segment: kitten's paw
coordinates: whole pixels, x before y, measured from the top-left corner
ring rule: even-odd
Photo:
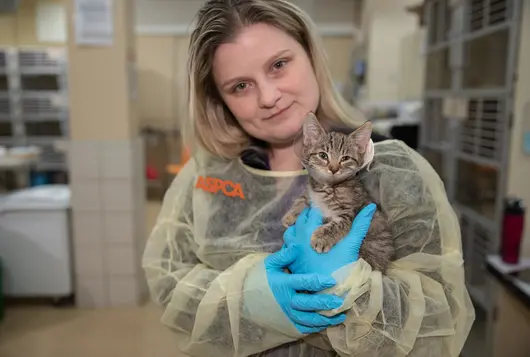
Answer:
[[[319,253],[326,253],[330,251],[333,246],[333,243],[329,236],[325,231],[321,229],[323,227],[319,227],[313,234],[311,238],[311,245],[314,250]]]
[[[291,213],[287,213],[282,219],[282,222],[283,226],[287,228],[290,226],[294,225],[297,219],[297,216]]]

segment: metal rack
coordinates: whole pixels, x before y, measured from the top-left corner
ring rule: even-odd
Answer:
[[[40,147],[43,151],[41,159],[34,169],[41,170],[66,171],[66,155],[56,148],[56,141],[67,139],[69,131],[69,125],[67,66],[66,50],[57,48],[20,48],[18,49],[0,49],[0,144],[9,146],[20,145],[35,145]]]
[[[434,0],[426,2],[427,35],[427,66],[425,86],[425,113],[421,131],[420,150],[440,175],[445,185],[449,199],[460,219],[468,288],[474,301],[487,311],[491,309],[485,264],[487,255],[498,251],[499,239],[501,232],[510,136],[510,129],[513,107],[515,70],[520,21],[521,0]]]
[[[13,118],[14,113],[13,96],[13,90],[12,86],[13,80],[12,72],[13,66],[13,51],[9,49],[0,50],[0,145],[11,145],[14,143],[15,129],[15,122]]]

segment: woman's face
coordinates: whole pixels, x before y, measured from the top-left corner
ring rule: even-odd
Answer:
[[[260,23],[242,29],[232,42],[223,44],[216,51],[213,61],[213,74],[216,85],[224,101],[244,130],[252,136],[273,144],[288,144],[301,128],[306,115],[310,112],[316,112],[320,100],[319,87],[308,55],[298,42],[281,30],[269,25]]]

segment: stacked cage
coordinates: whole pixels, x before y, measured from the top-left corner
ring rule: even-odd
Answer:
[[[428,36],[425,93],[425,110],[421,138],[421,151],[440,175],[445,185],[450,200],[460,218],[462,239],[468,286],[472,299],[485,309],[489,309],[487,273],[485,268],[487,255],[497,253],[501,234],[510,136],[510,123],[513,107],[515,62],[518,43],[520,0],[434,0],[426,2],[426,12]]]
[[[16,116],[15,104],[15,90],[14,90],[16,79],[15,70],[16,64],[15,53],[12,49],[6,48],[2,48],[0,51],[0,145],[10,147],[17,144],[16,137],[17,121],[15,120]]]
[[[0,143],[9,146],[30,145],[39,147],[42,151],[41,157],[34,170],[41,171],[66,171],[66,155],[59,150],[61,142],[68,138],[68,124],[69,120],[67,78],[67,67],[66,50],[57,48],[22,48],[17,50],[7,49],[0,51]]]

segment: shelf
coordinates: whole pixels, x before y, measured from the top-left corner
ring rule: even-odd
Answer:
[[[54,146],[57,141],[67,140],[68,139],[68,135],[66,134],[64,135],[59,135],[51,136],[53,135],[43,136],[36,136],[26,135],[26,141],[32,145],[39,146],[43,145],[47,145]]]
[[[446,50],[450,47],[451,43],[451,41],[444,41],[444,42],[433,44],[431,44],[427,45],[426,52],[425,50],[426,55],[430,55],[430,54],[445,50]]]
[[[52,115],[46,114],[38,115],[34,114],[30,115],[23,115],[21,121],[25,123],[32,123],[53,122],[66,123],[68,120],[68,115],[65,113],[60,113],[57,115]]]
[[[66,161],[62,162],[46,162],[40,161],[34,165],[34,170],[37,171],[66,171],[68,168]]]
[[[0,93],[0,120],[11,120],[11,103],[8,97],[4,96]]]
[[[502,164],[501,162],[494,160],[481,157],[472,155],[462,152],[457,152],[456,155],[457,158],[460,159],[476,164],[484,166],[488,166],[492,168],[497,169],[501,168]]]
[[[21,117],[28,118],[42,119],[63,117],[66,113],[65,108],[66,98],[56,94],[57,93],[49,94],[42,94],[37,95],[33,93],[29,94],[24,93],[21,98],[20,103]]]
[[[31,49],[21,48],[16,55],[18,68],[22,72],[32,71],[34,72],[39,71],[42,73],[53,71],[64,70],[66,66],[66,50],[52,48],[36,49]]]
[[[469,6],[465,26],[466,26],[466,30],[465,39],[479,37],[487,35],[497,31],[500,31],[510,26],[513,18],[513,0],[505,0],[497,1],[492,7],[490,1],[491,0],[473,0]]]
[[[520,45],[517,41],[520,22],[520,10],[521,0],[467,0],[458,2],[450,12],[450,19],[446,10],[447,0],[434,0],[426,3],[429,15],[427,24],[426,65],[424,100],[424,117],[422,121],[422,140],[419,151],[440,174],[452,205],[459,218],[465,267],[466,281],[472,299],[488,312],[492,311],[488,295],[490,286],[487,276],[486,257],[498,248],[502,222],[503,197],[506,193],[505,183],[507,174],[505,157],[510,145],[510,134],[509,117],[513,110],[512,96],[514,92],[514,83],[517,51]],[[490,56],[493,50],[496,56]]]
[[[461,204],[457,202],[453,202],[452,205],[454,209],[464,216],[475,223],[485,228],[488,232],[492,233],[495,232],[496,227],[495,222],[487,217],[480,214],[470,207]]]
[[[9,137],[0,137],[0,146],[9,146],[7,147],[14,146],[15,144],[15,140],[13,138]]]
[[[424,92],[424,96],[428,99],[433,99],[456,98],[454,97],[471,99],[472,98],[502,98],[509,94],[509,91],[504,87],[500,87],[496,88],[472,89],[459,89],[461,90],[443,89],[438,90],[436,89],[426,89]]]

